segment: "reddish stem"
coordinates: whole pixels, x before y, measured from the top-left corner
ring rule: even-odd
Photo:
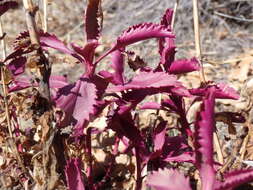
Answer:
[[[88,165],[87,169],[88,183],[89,189],[91,190],[95,189],[93,187],[93,179],[92,172],[93,174],[92,170],[93,172],[92,161],[92,154],[91,139],[91,128],[89,128],[87,129],[86,142],[86,152],[88,156]]]
[[[136,183],[135,190],[141,190],[142,184],[141,168],[141,160],[140,156],[139,149],[138,147],[135,147],[136,164]]]

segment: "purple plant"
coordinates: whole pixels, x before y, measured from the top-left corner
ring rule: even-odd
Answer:
[[[168,8],[159,24],[151,23],[143,23],[130,27],[120,35],[109,50],[96,59],[95,52],[98,46],[102,27],[98,20],[101,15],[101,0],[89,0],[87,6],[85,17],[85,32],[87,37],[85,46],[80,47],[73,43],[70,48],[52,34],[42,32],[38,33],[41,45],[44,51],[51,48],[72,56],[81,63],[85,70],[76,82],[71,84],[67,82],[66,78],[61,76],[50,76],[49,82],[54,106],[64,113],[61,118],[57,120],[57,128],[73,127],[70,138],[74,137],[76,144],[83,142],[83,149],[88,159],[85,175],[81,172],[83,168],[81,158],[69,158],[65,167],[66,184],[70,190],[92,190],[101,189],[108,179],[114,164],[106,169],[106,174],[101,182],[97,182],[93,179],[94,175],[93,167],[92,142],[91,135],[102,132],[87,126],[97,118],[107,105],[111,105],[107,117],[107,125],[104,131],[114,130],[116,137],[114,145],[112,163],[120,152],[118,145],[121,141],[125,146],[124,153],[132,154],[136,159],[136,181],[135,190],[142,190],[144,176],[143,174],[144,168],[149,167],[146,182],[147,186],[153,187],[157,190],[179,190],[183,189],[190,190],[189,178],[185,176],[176,170],[167,168],[173,162],[181,163],[188,162],[193,164],[199,172],[202,190],[211,190],[230,189],[253,179],[252,170],[242,170],[226,174],[223,181],[217,180],[213,152],[213,133],[215,129],[215,100],[219,98],[224,99],[239,99],[238,94],[225,84],[207,84],[195,89],[187,89],[182,83],[177,80],[177,75],[199,70],[200,66],[197,58],[175,60],[176,47],[174,42],[175,36],[171,30],[172,10]],[[13,75],[13,81],[8,87],[10,92],[18,91],[26,88],[38,86],[37,82],[33,81],[32,77],[22,75],[25,71],[27,60],[26,55],[32,51],[27,32],[23,32],[17,39],[14,50],[4,61]],[[158,44],[160,60],[155,69],[144,66],[138,69],[134,76],[129,79],[124,75],[125,57],[129,52],[125,51],[128,45],[152,38],[158,39]],[[162,110],[166,112],[172,112],[178,115],[178,124],[175,128],[180,132],[178,136],[168,136],[169,127],[166,120],[158,119],[154,126],[142,130],[135,118],[135,113],[138,108],[143,109],[151,109]],[[197,101],[202,101],[201,108],[197,114],[193,130],[186,116],[187,112],[185,104],[185,98],[193,98]],[[111,55],[111,62],[110,66],[113,71],[102,71],[96,72],[97,66],[105,57]],[[162,99],[161,103],[153,102],[141,103],[145,98],[160,93],[164,94],[167,98]],[[1,5],[0,15],[7,9],[15,4]],[[110,95],[110,99],[104,99]]]

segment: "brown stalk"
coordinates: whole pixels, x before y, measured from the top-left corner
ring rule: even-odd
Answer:
[[[44,32],[47,32],[48,27],[47,24],[47,10],[48,0],[43,0],[43,26]]]
[[[37,183],[39,189],[44,190],[44,189],[51,190],[55,189],[59,176],[56,170],[57,161],[56,156],[56,145],[54,142],[56,134],[56,128],[54,120],[53,109],[51,101],[49,83],[49,79],[51,72],[51,67],[40,45],[37,27],[36,28],[35,16],[38,8],[34,6],[32,0],[23,0],[23,4],[25,9],[26,21],[30,37],[32,47],[34,50],[34,55],[30,56],[33,57],[36,63],[37,72],[33,74],[34,79],[39,83],[38,93],[35,97],[34,103],[37,107],[36,108],[43,112],[39,116],[35,115],[33,117],[38,117],[38,121],[43,128],[42,133],[41,141],[42,151],[42,163],[39,162],[39,166],[34,168],[34,176],[39,175],[42,180],[42,184]],[[43,168],[43,172],[36,173],[36,168],[38,171],[38,168]]]
[[[214,132],[213,137],[214,141],[214,145],[216,150],[218,162],[223,165],[224,163],[224,158],[221,148],[220,142],[218,136],[216,132]]]
[[[202,60],[201,46],[200,37],[199,20],[198,2],[198,1],[199,0],[193,0],[193,10],[194,26],[195,43],[196,55],[196,56],[200,62],[201,66],[200,76],[201,82],[207,83],[206,82],[205,77],[203,64],[201,60]]]

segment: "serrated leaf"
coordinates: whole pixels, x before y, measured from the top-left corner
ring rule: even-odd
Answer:
[[[87,37],[87,41],[92,40],[96,40],[98,39],[100,35],[100,31],[102,27],[102,26],[99,25],[98,21],[99,17],[103,17],[102,15],[101,4],[101,0],[88,0],[86,12],[85,19],[85,28]],[[100,24],[102,24],[101,22]]]
[[[246,170],[239,170],[230,172],[226,174],[225,174],[224,178],[224,182],[217,181],[215,184],[214,189],[217,190],[226,190],[233,189],[240,185],[251,182],[253,181],[253,169],[247,169],[249,170],[244,169]]]
[[[140,89],[144,89],[148,91],[148,88],[155,88],[153,89],[165,88],[172,91],[174,90],[175,93],[178,93],[184,96],[188,96],[189,94],[186,89],[182,85],[176,78],[174,75],[168,75],[167,73],[163,72],[142,72],[132,78],[133,79],[124,85],[119,85],[112,87],[107,90],[110,92],[114,92],[128,90]]]
[[[171,65],[175,58],[176,48],[175,44],[175,40],[172,38],[162,37],[164,38],[159,38],[159,47],[160,61],[160,65],[164,65],[163,66],[166,72],[168,69]],[[167,9],[161,20],[161,25],[163,25],[167,28],[171,30],[171,23],[173,15],[173,10],[171,9]]]
[[[95,108],[94,106],[98,103],[96,102],[97,96],[97,89],[95,85],[89,79],[81,77],[78,81],[73,84],[68,85],[62,88],[57,92],[57,96],[55,100],[56,104],[56,106],[60,108],[65,112],[66,116],[64,120],[61,125],[65,126],[71,124],[75,126],[76,134],[82,134],[82,129],[84,128],[85,122],[89,120],[90,118],[90,114],[94,113]]]
[[[84,59],[75,51],[71,49],[66,45],[59,39],[53,34],[42,32],[44,31],[40,31],[38,32],[41,45],[43,49],[50,48],[57,50],[61,52],[72,56],[79,60],[80,62],[84,62]],[[33,49],[32,48],[28,48],[31,44],[28,31],[23,31],[25,32],[21,32],[14,42],[14,47],[15,51],[10,55],[6,58],[7,60],[33,51]]]
[[[114,51],[118,49],[124,48],[129,45],[141,41],[153,38],[159,38],[163,37],[174,38],[174,36],[171,32],[170,30],[169,30],[165,27],[163,25],[150,23],[144,23],[142,24],[134,25],[123,32],[117,39],[117,41],[115,45],[106,53],[99,58],[96,62],[98,62],[104,58],[106,56]]]
[[[100,100],[106,87],[107,87],[107,82],[103,81],[100,77],[94,76],[90,78],[86,78],[82,75],[74,84],[70,84],[63,87],[58,90],[56,97],[54,100],[57,107],[62,109],[65,113],[66,117],[64,119],[60,124],[62,126],[73,125],[75,128],[74,134],[77,136],[83,134],[83,130],[94,115],[98,114],[104,107],[104,102]]]
[[[173,16],[173,10],[169,8],[169,9],[166,10],[162,18],[160,23],[165,26],[167,27],[171,27],[172,18]]]
[[[65,173],[67,184],[69,190],[85,190],[84,180],[82,175],[81,168],[81,160],[77,158],[73,158],[67,161],[67,165],[65,167]]]
[[[163,66],[166,72],[169,68],[174,60],[175,60],[176,48],[175,44],[174,39],[169,38],[165,38],[165,40],[160,42],[160,48],[161,46],[160,55],[160,65],[158,66],[164,65]],[[164,44],[161,44],[162,43]],[[158,68],[159,70],[159,67]]]
[[[54,35],[52,34],[41,32],[40,35],[40,42],[42,47],[48,47],[52,48],[61,52],[72,56],[76,58],[81,62],[83,62],[83,59],[73,50],[69,48],[60,40]]]
[[[189,90],[192,95],[203,96],[205,96],[208,91],[209,88],[215,87],[215,98],[222,99],[235,99],[235,100],[239,99],[240,96],[239,95],[235,90],[227,85],[228,84],[222,83],[217,83],[219,84],[210,85],[206,85],[208,86],[192,89]]]
[[[195,126],[195,143],[194,143],[196,155],[196,165],[200,173],[202,188],[202,190],[213,190],[215,179],[215,174],[213,166],[214,164],[213,153],[213,133],[215,125],[214,111],[215,99],[215,87],[211,87],[208,91],[206,95],[203,99],[203,103],[202,104],[199,112],[198,112],[196,121]]]
[[[189,183],[189,179],[187,178],[182,174],[176,170],[170,169],[165,169],[163,170],[159,169],[159,170],[152,173],[153,174],[148,175],[146,184],[156,190],[191,190]]]
[[[135,43],[139,41],[146,40],[151,38],[155,38],[166,37],[174,38],[174,36],[169,29],[166,28],[162,25],[150,23],[145,23],[141,24],[135,25],[126,30],[117,38],[117,42],[115,46],[115,47],[120,48],[125,47],[128,45]]]

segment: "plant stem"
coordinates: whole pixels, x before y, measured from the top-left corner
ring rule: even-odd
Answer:
[[[89,188],[91,190],[93,189],[93,168],[92,164],[93,162],[92,155],[91,134],[91,128],[89,128],[87,129],[86,142],[86,152],[88,156],[88,163],[89,161],[87,169],[88,182]]]
[[[31,41],[32,44],[40,46],[39,41],[37,30],[35,19],[35,17],[36,11],[37,11],[32,2],[32,0],[23,0],[23,4],[25,9],[26,15],[26,21],[30,37]]]
[[[195,43],[196,55],[196,56],[200,62],[201,65],[200,78],[202,82],[206,83],[205,75],[204,73],[204,69],[202,61],[202,57],[201,48],[200,37],[199,20],[198,4],[198,0],[193,0],[193,10],[194,26]]]
[[[53,108],[50,93],[49,80],[51,73],[51,66],[48,60],[44,54],[42,49],[40,45],[39,36],[36,25],[35,19],[35,15],[38,9],[39,8],[34,6],[32,0],[23,0],[23,4],[25,9],[26,17],[26,21],[28,29],[31,42],[31,48],[33,48],[34,57],[37,59],[36,64],[38,72],[33,76],[35,80],[39,82],[38,93],[35,95],[36,99],[35,105],[37,102],[39,109],[43,110],[38,116],[34,115],[38,120],[42,126],[44,130],[42,130],[42,137],[40,142],[42,146],[42,161],[35,170],[39,168],[43,168],[42,174],[42,183],[38,184],[40,188],[49,190],[53,190],[57,184],[59,179],[59,175],[56,168],[60,161],[64,155],[63,153],[59,154],[56,154],[57,146],[59,146],[55,142],[55,138],[57,131],[56,125],[54,119]],[[43,108],[41,108],[41,103],[43,103]]]
[[[43,20],[44,32],[47,32],[48,28],[47,23],[47,10],[48,0],[43,0]]]
[[[218,132],[214,132],[213,136],[214,140],[214,143],[217,154],[218,162],[223,165],[224,163],[224,159],[220,143],[217,133]]]
[[[172,31],[174,29],[175,19],[178,5],[179,1],[180,0],[176,0],[176,2],[174,6],[173,13],[172,22],[171,20],[171,25]]]
[[[135,147],[136,164],[136,183],[135,190],[141,190],[142,184],[141,168],[141,163],[139,149],[138,147]]]

